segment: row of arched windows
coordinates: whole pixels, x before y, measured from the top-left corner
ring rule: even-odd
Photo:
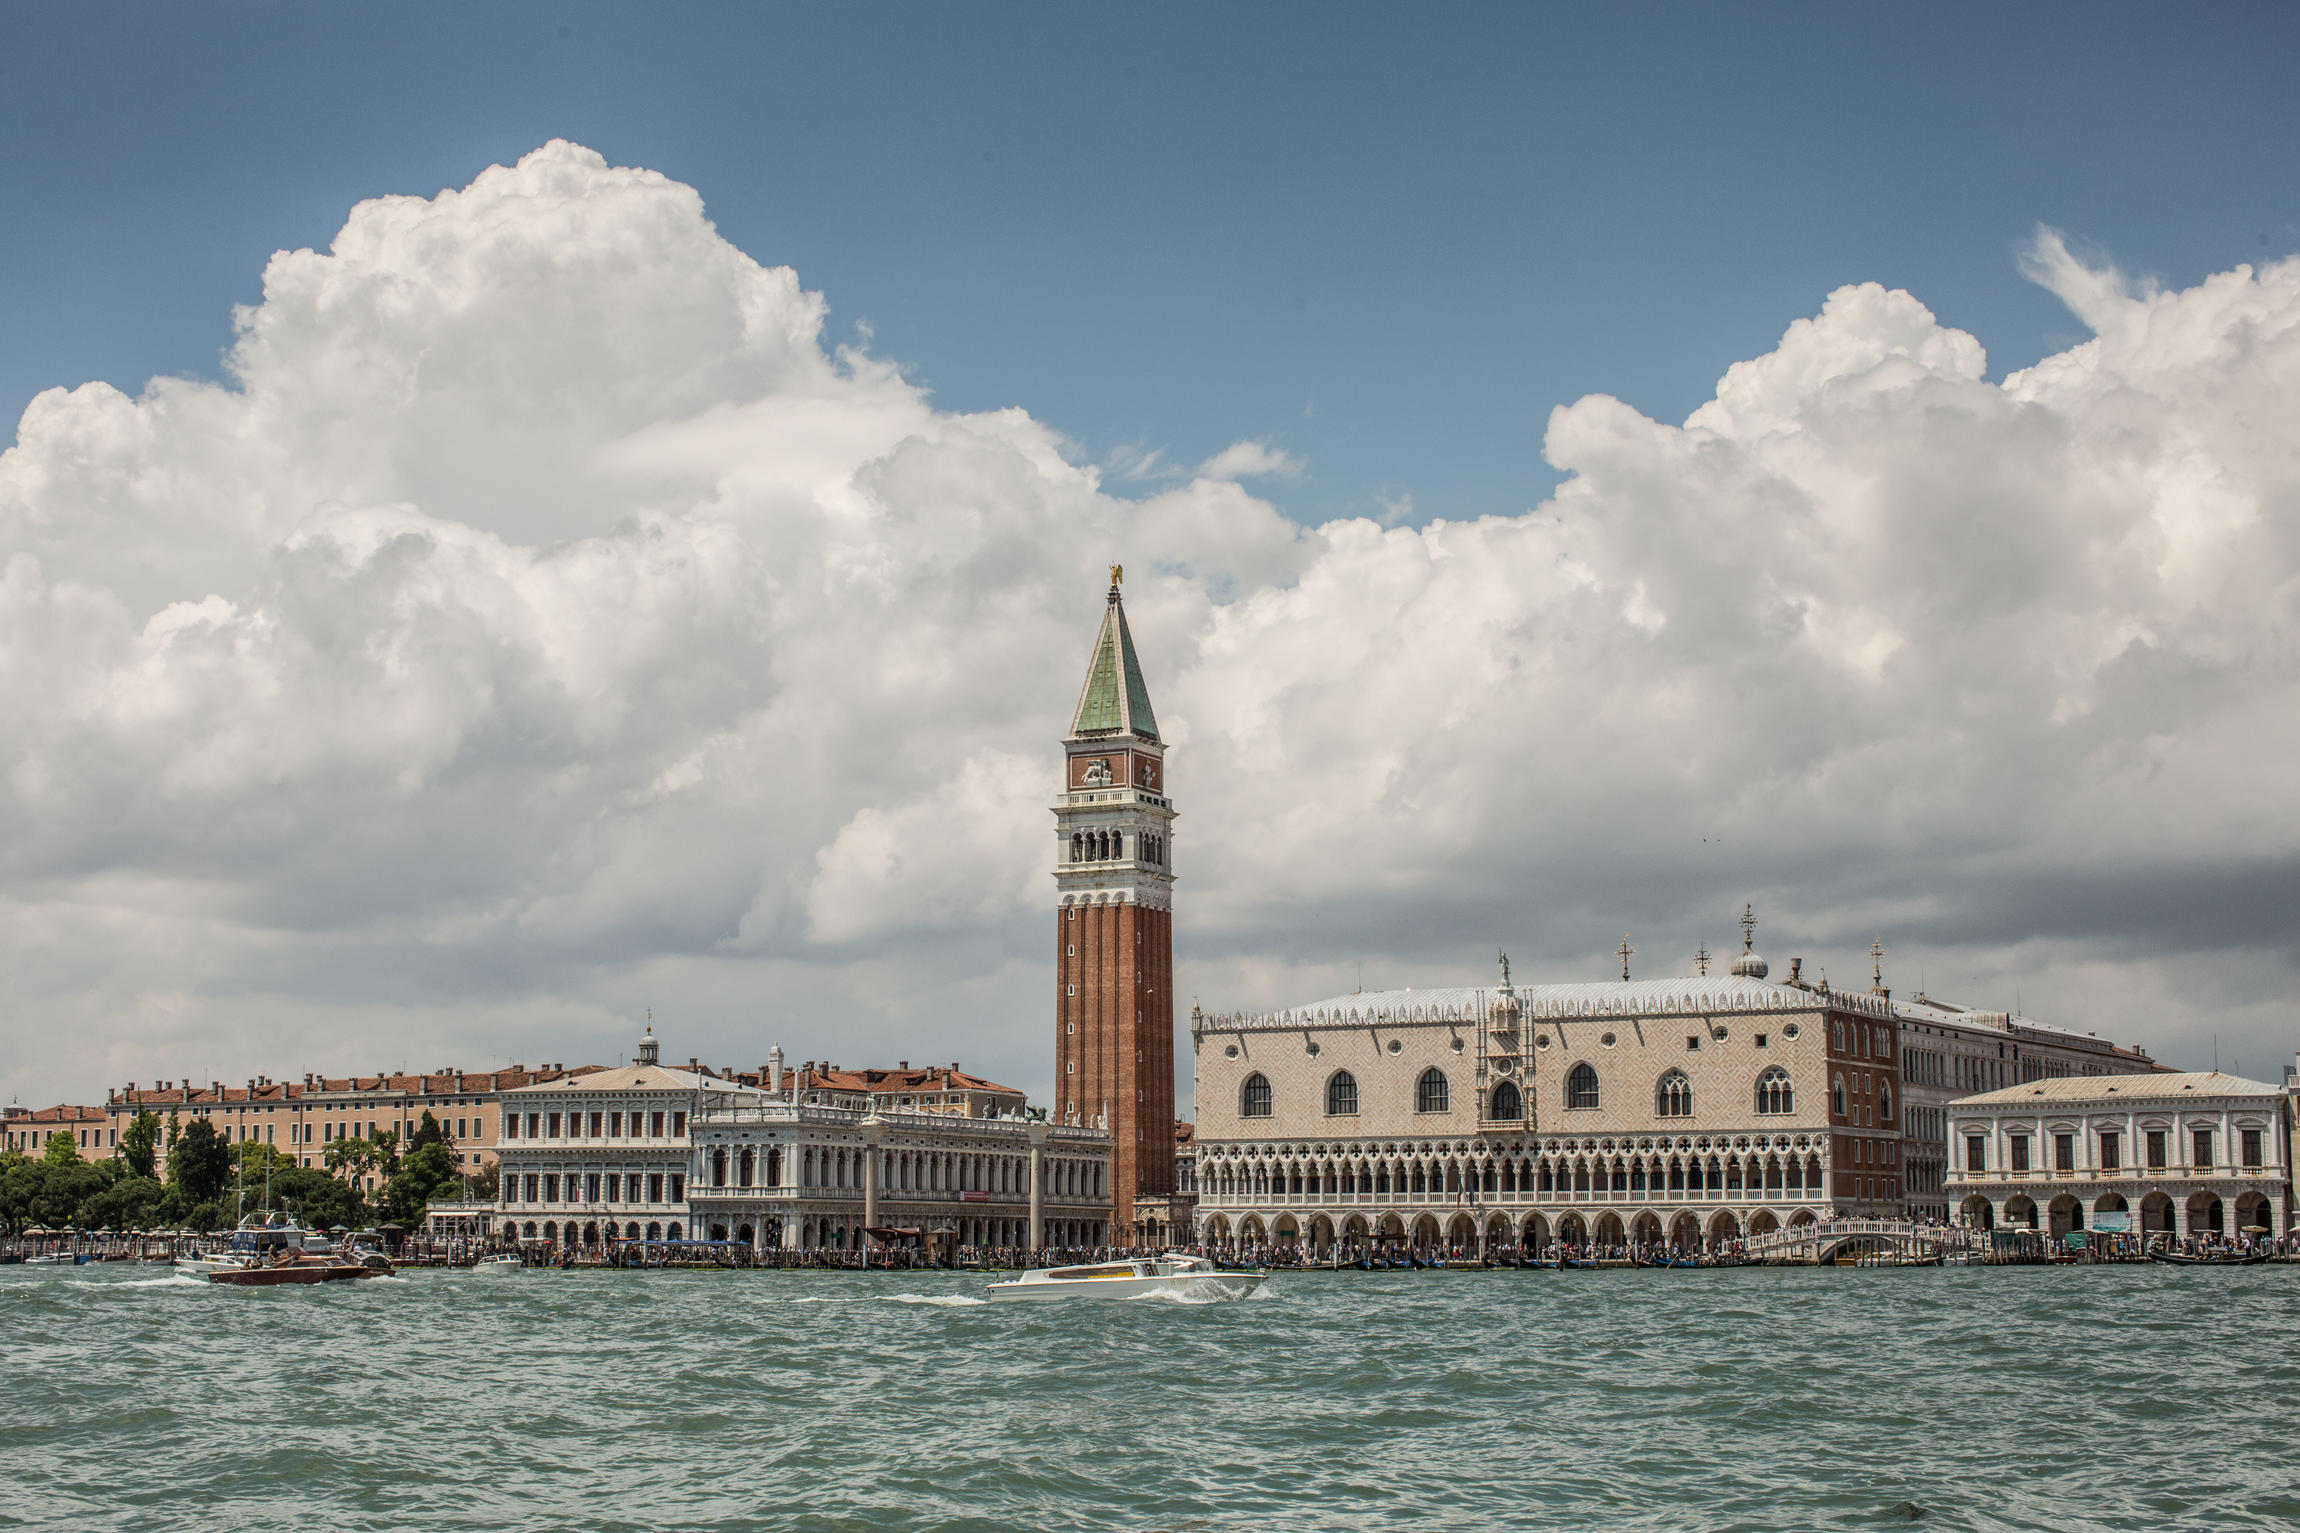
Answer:
[[[1006,1156],[889,1149],[882,1153],[878,1185],[887,1191],[981,1191],[1019,1195],[1028,1192],[1029,1175],[1027,1159]],[[866,1177],[867,1159],[862,1149],[806,1148],[800,1152],[798,1186],[859,1189]],[[1047,1193],[1056,1196],[1099,1196],[1107,1190],[1107,1168],[1099,1163],[1049,1158],[1045,1164]],[[712,1164],[713,1186],[724,1186],[727,1172],[747,1178],[754,1163],[747,1148],[734,1158],[722,1149],[714,1151]],[[781,1186],[781,1151],[769,1149],[763,1162],[769,1186]],[[753,1185],[744,1178],[737,1186]]]
[[[1893,1114],[1893,1100],[1891,1082],[1879,1075],[1874,1082],[1876,1108],[1879,1121],[1891,1123]],[[1846,1077],[1841,1072],[1833,1078],[1831,1096],[1832,1113],[1839,1119],[1848,1119],[1851,1115],[1848,1103]]]
[[[1563,1155],[1494,1160],[1348,1159],[1337,1161],[1224,1162],[1201,1169],[1201,1186],[1217,1197],[1275,1198],[1350,1195],[1396,1196],[1457,1194],[1470,1191],[1507,1196],[1615,1198],[1687,1197],[1821,1196],[1825,1174],[1818,1154],[1754,1154],[1613,1156]]]
[[[1754,1103],[1756,1113],[1767,1115],[1786,1114],[1794,1111],[1794,1090],[1786,1069],[1773,1065],[1761,1072],[1755,1084]],[[1691,1082],[1682,1070],[1672,1068],[1663,1074],[1655,1088],[1655,1116],[1665,1119],[1691,1117],[1694,1111]],[[1570,1109],[1595,1109],[1601,1104],[1601,1088],[1597,1072],[1588,1062],[1577,1063],[1565,1077],[1565,1106]]]
[[[1786,1070],[1774,1065],[1762,1071],[1755,1085],[1755,1112],[1766,1115],[1788,1114],[1794,1110],[1794,1090]],[[1661,1077],[1655,1092],[1655,1114],[1662,1119],[1693,1116],[1692,1086],[1684,1071],[1672,1068]],[[1570,1109],[1595,1109],[1601,1104],[1601,1088],[1596,1070],[1586,1062],[1575,1064],[1565,1079],[1565,1106]],[[1353,1116],[1361,1110],[1358,1080],[1347,1070],[1335,1072],[1326,1083],[1325,1113],[1329,1116]],[[1423,1114],[1449,1111],[1451,1086],[1443,1072],[1434,1067],[1422,1072],[1415,1085],[1415,1110]],[[1243,1117],[1268,1117],[1274,1112],[1273,1090],[1267,1077],[1256,1071],[1241,1084],[1239,1113]],[[1504,1080],[1495,1087],[1489,1099],[1488,1117],[1500,1121],[1518,1121],[1524,1117],[1524,1100],[1518,1085]]]
[[[1121,860],[1126,857],[1126,838],[1121,830],[1075,832],[1071,838],[1070,861],[1074,863]],[[1136,837],[1137,856],[1142,861],[1161,866],[1165,865],[1167,838],[1160,834],[1144,832]]]
[[[1433,1067],[1422,1072],[1414,1087],[1415,1112],[1440,1113],[1450,1110],[1450,1083],[1442,1071]],[[1329,1077],[1326,1085],[1325,1110],[1328,1116],[1353,1116],[1361,1110],[1358,1080],[1348,1071],[1342,1070]],[[1265,1075],[1255,1071],[1240,1085],[1239,1112],[1241,1117],[1268,1117],[1275,1110],[1272,1086]]]
[[[728,1186],[731,1174],[736,1188],[748,1188],[756,1184],[773,1187],[782,1185],[782,1151],[769,1146],[762,1161],[753,1147],[745,1146],[732,1156],[725,1147],[715,1148],[712,1154],[711,1186],[721,1188]]]

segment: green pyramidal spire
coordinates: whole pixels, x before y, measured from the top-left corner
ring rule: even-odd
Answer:
[[[1072,738],[1127,733],[1157,742],[1157,726],[1121,602],[1118,567],[1113,566],[1105,613],[1071,729]]]

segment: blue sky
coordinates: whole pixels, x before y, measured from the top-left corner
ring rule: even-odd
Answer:
[[[1889,981],[2145,1044],[2179,1063],[2289,1058],[2300,864],[2300,264],[2300,8],[1459,8],[90,5],[0,12],[0,412],[0,1041],[0,1090],[49,1102],[152,1076],[618,1056],[650,1007],[685,1057],[959,1058],[1038,1093],[1047,1089],[1047,795],[1112,561],[1175,754],[1178,1003],[1277,1005],[1369,985],[1481,983],[1504,947],[1524,980],[1599,978],[1626,929],[1654,976],[1731,947],[1746,902],[1773,957],[1857,977],[1881,935]]]
[[[1556,482],[1539,453],[1548,410],[1595,391],[1675,421],[1841,283],[1900,285],[1987,346],[1994,377],[2082,334],[2055,298],[2019,277],[2014,249],[2043,222],[2170,286],[2298,247],[2300,10],[2289,7],[1232,7],[10,5],[0,58],[0,199],[13,211],[0,253],[0,408],[11,422],[38,389],[100,377],[132,391],[155,372],[210,376],[270,251],[326,243],[361,196],[436,193],[559,135],[695,185],[731,241],[827,294],[835,337],[861,325],[948,409],[1024,405],[1108,465],[1135,448],[1187,465],[1243,437],[1264,438],[1307,463],[1299,479],[1263,487],[1291,515],[1470,516],[1523,510]]]

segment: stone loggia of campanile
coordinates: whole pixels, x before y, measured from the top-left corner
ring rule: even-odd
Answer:
[[[1174,1193],[1173,982],[1171,911],[1173,806],[1166,794],[1164,751],[1122,605],[1120,568],[1113,566],[1102,621],[1065,746],[1065,783],[1055,806],[1058,892],[1055,1118],[1062,1123],[1106,1129],[1112,1138],[1112,1229],[1117,1239],[1134,1230],[1139,1199],[1163,1205]]]

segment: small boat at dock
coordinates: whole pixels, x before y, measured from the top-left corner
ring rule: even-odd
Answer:
[[[2270,1260],[2270,1253],[2263,1251],[2240,1253],[2232,1251],[2197,1256],[2150,1250],[2148,1254],[2151,1261],[2161,1264],[2185,1267],[2213,1267],[2263,1264]]]

